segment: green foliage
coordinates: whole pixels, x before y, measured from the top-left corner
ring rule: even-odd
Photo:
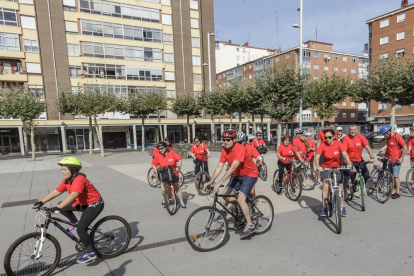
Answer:
[[[171,107],[171,111],[178,116],[194,116],[199,115],[201,114],[202,106],[202,101],[203,100],[194,98],[191,94],[183,93],[181,95],[177,96],[177,97],[173,102]]]
[[[227,110],[226,111],[225,95],[224,97],[225,91],[226,90],[219,88],[218,88],[209,93],[204,94],[202,98],[200,100],[201,105],[206,109],[207,114],[212,115],[210,116],[222,115],[226,114]]]
[[[134,93],[129,95],[128,99],[120,101],[120,104],[117,109],[125,114],[129,114],[137,116],[141,116],[144,118],[150,114],[155,113],[163,108],[166,104],[166,103],[163,97],[155,93],[141,94]]]

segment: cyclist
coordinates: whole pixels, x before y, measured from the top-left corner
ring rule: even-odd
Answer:
[[[342,127],[338,126],[336,130],[338,139],[340,142],[343,142],[343,138],[345,137],[345,133],[344,135]]]
[[[181,207],[185,209],[186,207],[185,202],[184,204],[182,192],[180,188],[179,181],[179,172],[181,168],[182,164],[182,157],[175,152],[169,149],[166,142],[159,142],[157,145],[157,149],[159,150],[159,154],[155,156],[151,164],[155,172],[157,172],[158,168],[172,167],[174,171],[174,177],[172,183],[179,199],[181,203]],[[162,182],[161,188],[161,192],[162,196],[164,196],[164,192],[165,186],[169,184],[168,182]],[[164,198],[163,198],[162,205],[166,205],[165,204]],[[156,173],[157,178],[158,178],[158,173]],[[178,162],[178,167],[177,165]]]
[[[375,161],[374,156],[372,150],[369,145],[367,139],[362,135],[358,133],[357,125],[351,124],[349,129],[350,133],[343,137],[343,144],[351,162],[355,165],[359,166],[361,173],[364,178],[366,184],[370,176],[368,169],[362,162],[365,162],[362,158],[362,151],[364,147],[367,151],[370,157],[369,162],[372,163]],[[344,174],[344,185],[346,191],[347,185],[350,176],[349,172],[345,171]]]
[[[400,198],[400,183],[399,174],[402,162],[407,151],[407,146],[402,136],[397,134],[396,132],[392,134],[391,131],[391,125],[385,125],[380,128],[380,133],[383,134],[386,139],[386,143],[387,147],[386,154],[387,158],[392,159],[398,159],[398,163],[397,161],[390,160],[389,169],[395,180],[395,189],[397,191],[390,196],[394,199]],[[401,152],[402,149],[402,154]]]
[[[210,156],[210,152],[207,146],[202,141],[200,137],[196,136],[194,139],[194,143],[191,148],[190,154],[192,157],[194,161],[195,165],[195,175],[197,175],[200,171],[200,166],[204,165],[203,166],[205,171],[208,173],[208,158],[204,156]]]
[[[326,141],[318,147],[315,158],[315,161],[317,168],[320,172],[322,183],[323,181],[322,200],[323,208],[321,214],[322,218],[327,216],[327,211],[326,207],[330,182],[330,176],[329,171],[325,171],[322,169],[327,168],[340,167],[340,154],[341,152],[347,164],[347,168],[349,169],[353,166],[351,162],[345,148],[341,142],[334,140],[335,134],[334,130],[330,129],[324,130],[324,137]],[[340,187],[342,191],[342,197],[341,204],[342,208],[341,215],[345,217],[346,215],[346,210],[343,206],[344,194],[344,189],[342,183],[343,178],[342,173],[337,172],[337,183]],[[322,155],[323,159],[322,165],[319,165],[319,160]]]
[[[296,150],[300,155],[303,159],[304,157],[304,156],[310,146],[310,145],[303,135],[303,131],[302,129],[299,129],[295,130],[296,137],[293,139],[293,143],[292,143]],[[299,157],[295,156],[295,160],[298,160],[298,158]]]
[[[221,172],[227,160],[230,167],[220,181],[217,182],[214,186],[214,192],[217,193],[221,185],[235,173],[231,180],[226,187],[223,194],[227,195],[232,193],[237,185],[240,185],[240,189],[238,194],[237,201],[246,219],[247,225],[240,234],[240,236],[245,237],[253,234],[256,230],[252,222],[248,206],[246,199],[257,180],[258,176],[257,167],[247,149],[240,144],[236,142],[237,133],[232,129],[226,129],[222,134],[222,138],[224,142],[224,146],[222,150],[219,162],[210,181],[204,185],[205,187],[211,185]],[[230,198],[228,200],[224,200],[225,202],[236,203],[236,199]]]
[[[170,151],[172,151],[173,150],[172,145],[172,143],[171,143],[169,138],[167,137],[165,137],[165,139],[159,142],[166,142]],[[158,153],[159,155],[159,152],[157,148],[156,146],[153,152],[153,160]]]
[[[325,142],[325,135],[324,131],[331,129],[330,126],[330,122],[328,121],[324,121],[324,130],[322,130],[319,132],[317,144],[317,150],[321,144]],[[321,165],[323,161],[323,156],[321,156],[319,160],[319,165]],[[335,136],[335,140],[338,140],[338,137],[336,132],[334,130]],[[320,171],[318,169],[318,178],[321,179],[320,175]]]
[[[93,260],[97,258],[97,254],[94,250],[91,238],[87,230],[89,226],[93,221],[102,211],[104,207],[104,202],[99,192],[94,186],[86,177],[86,175],[80,172],[82,165],[81,161],[74,157],[65,157],[57,163],[61,166],[61,171],[64,179],[57,188],[40,201],[34,204],[35,207],[41,207],[47,202],[66,191],[70,194],[55,207],[50,208],[50,212],[60,211],[60,213],[69,219],[73,223],[77,223],[77,232],[86,250],[85,249],[84,255],[77,259],[77,263],[85,263]],[[83,213],[79,221],[73,213],[73,211],[78,211]]]
[[[314,156],[316,149],[316,145],[314,141],[312,139],[312,134],[311,132],[307,132],[305,135],[307,142],[309,145],[309,146],[306,151],[307,153],[307,157],[306,161],[309,162],[311,168],[313,169],[314,167]]]
[[[414,126],[412,127],[410,127],[410,136],[408,140],[407,147],[408,145],[408,151],[410,152],[411,156],[411,162],[414,162]],[[413,172],[410,183],[407,183],[407,185],[409,184],[414,190],[414,174]]]
[[[256,131],[256,136],[254,140],[252,142],[252,146],[256,148],[259,153],[261,152],[261,148],[264,147],[267,151],[267,147],[262,137],[262,134],[259,130],[257,133]]]
[[[290,145],[290,136],[286,134],[283,138],[282,143],[278,148],[276,154],[279,160],[278,161],[279,174],[278,181],[279,188],[283,188],[282,180],[283,182],[283,176],[285,169],[288,171],[290,170],[292,165],[292,161],[290,161],[293,157],[294,153],[295,155],[296,153],[297,159],[302,161],[302,159],[301,155],[291,143]]]

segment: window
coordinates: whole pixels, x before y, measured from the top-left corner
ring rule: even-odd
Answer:
[[[351,63],[356,63],[356,58],[351,58]]]
[[[387,110],[387,104],[385,103],[378,103],[378,109],[379,111],[383,110]]]
[[[338,56],[335,55],[334,57],[334,61],[337,61],[338,60]]]
[[[41,74],[41,65],[38,63],[26,63],[26,65],[27,73],[32,74]]]
[[[400,13],[397,17],[397,23],[404,22],[405,20],[405,13],[401,14]]]
[[[171,15],[166,14],[162,14],[162,24],[167,25],[172,25],[172,22]]]
[[[18,34],[4,33],[0,33],[0,50],[7,50],[20,51],[20,47],[19,36]]]
[[[69,44],[68,42],[67,47],[67,52],[68,56],[78,56],[80,55],[79,44]]]
[[[201,84],[202,82],[201,74],[193,74],[193,83],[196,84]]]
[[[193,37],[191,38],[192,42],[192,47],[195,48],[200,48],[200,38],[198,37]]]
[[[33,4],[33,1],[35,0],[20,0],[17,2],[24,4]],[[10,0],[12,1],[14,0]],[[75,0],[71,0],[73,1]]]
[[[405,51],[404,49],[401,49],[396,51],[396,56],[397,58],[401,58],[404,57]]]
[[[319,58],[319,52],[314,52],[314,58]]]
[[[388,27],[389,25],[389,19],[385,19],[381,21],[380,22],[380,28]]]
[[[351,118],[355,118],[355,113],[351,113]]]
[[[78,33],[78,26],[77,22],[73,22],[65,21],[65,27],[66,33]],[[102,29],[101,32],[102,34]]]
[[[343,62],[347,62],[347,57],[345,56],[343,56]]]
[[[279,62],[280,61],[280,57],[276,57],[276,62]]]
[[[356,106],[355,102],[351,102],[351,107],[355,107]]]
[[[249,77],[250,81],[252,79],[252,75],[250,73]]]
[[[314,70],[319,70],[319,65],[314,65]]]
[[[201,66],[201,57],[199,56],[192,56],[192,62],[193,66]]]
[[[336,72],[338,72],[338,67],[333,67],[333,71]]]
[[[43,97],[44,95],[44,90],[43,86],[39,86],[29,85],[28,88],[30,92],[34,95],[39,97]]]
[[[173,35],[171,34],[163,33],[163,43],[168,44],[173,44]]]
[[[174,90],[167,90],[166,93],[166,98],[169,99],[175,99],[176,97],[176,91]]]
[[[347,68],[343,68],[343,73],[347,73]]]
[[[155,81],[162,81],[163,78],[162,73],[162,69],[160,68],[148,68],[132,66],[127,66],[125,67],[126,71],[127,79],[130,80]],[[166,76],[168,75],[166,72]],[[173,82],[174,78],[172,78]]]
[[[347,118],[346,113],[342,113],[342,118],[346,118],[346,116]]]
[[[167,63],[174,63],[174,54],[172,53],[164,53],[164,62]]]
[[[70,77],[76,78],[81,77],[82,77],[82,71],[81,66],[71,66],[73,65],[69,66],[69,71]]]
[[[239,48],[237,46],[236,51],[237,52],[239,52]]]
[[[356,69],[351,69],[351,74],[356,74]]]
[[[66,10],[72,11],[76,11],[76,0],[63,0],[63,9]]]
[[[197,10],[198,10],[198,1],[196,0],[190,0],[190,9]]]
[[[380,54],[380,60],[388,60],[389,54],[387,53],[383,53],[385,54]]]
[[[199,20],[197,19],[191,18],[191,28],[199,28]]]
[[[286,59],[290,59],[291,57],[291,53],[287,53],[286,55]]]
[[[161,0],[161,5],[170,6],[171,6],[171,0]]]
[[[39,53],[38,41],[37,40],[33,40],[25,39],[23,41],[24,47],[24,51],[26,52]]]
[[[8,9],[0,8],[0,25],[18,26],[17,19],[16,11]],[[23,17],[22,15],[21,18]]]
[[[387,44],[388,44],[389,40],[389,36],[384,37],[380,38],[380,45]]]
[[[252,69],[252,64],[249,64],[249,69]]]
[[[85,76],[88,78],[98,78],[117,79],[126,79],[126,75],[125,66],[121,65],[100,64],[96,64],[92,63],[93,64],[84,64],[83,67],[84,65]]]
[[[348,102],[342,102],[342,106],[345,107],[346,107],[347,103]]]
[[[329,71],[329,66],[324,66],[324,71]]]
[[[405,39],[405,31],[397,33],[397,35],[396,40],[400,40]]]

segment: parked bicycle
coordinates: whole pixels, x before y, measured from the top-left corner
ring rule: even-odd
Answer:
[[[76,228],[78,225],[53,216],[47,207],[36,208],[36,231],[25,235],[16,240],[9,248],[6,253],[4,260],[4,267],[7,275],[24,275],[28,274],[43,275],[50,275],[58,265],[61,257],[61,248],[57,239],[47,232],[50,224],[54,225],[75,243],[75,249],[79,252],[83,252],[85,249],[82,241],[71,232],[63,227],[60,223],[68,225]],[[128,247],[131,237],[131,230],[129,224],[122,217],[116,216],[108,216],[101,219],[93,226],[89,226],[88,230],[93,241],[93,246],[99,257],[103,259],[109,259],[121,255]]]
[[[156,176],[156,171],[151,167],[148,171],[147,175],[147,179],[148,183],[151,187],[156,187],[160,185],[161,183]],[[180,187],[182,187],[184,183],[184,175],[180,170],[179,175],[179,179]]]
[[[350,177],[349,182],[347,188],[347,199],[348,201],[352,201],[354,197],[354,193],[358,193],[359,191],[359,196],[361,200],[361,207],[362,211],[365,211],[365,198],[364,198],[367,194],[365,182],[365,180],[361,173],[360,163],[361,164],[366,165],[370,162],[366,161],[368,162],[353,163],[353,166],[350,173]]]
[[[407,171],[406,180],[406,184],[409,191],[414,195],[414,161],[411,161],[411,168]],[[413,156],[414,156],[414,154],[409,153],[406,155]]]
[[[293,163],[290,170],[283,172],[282,187],[279,187],[279,170],[276,170],[273,177],[272,190],[278,194],[281,194],[284,189],[286,195],[290,200],[294,201],[298,201],[301,195],[302,191],[302,185],[299,179],[298,174],[299,170],[298,169],[300,165],[301,161],[296,161],[292,159],[287,159],[285,160]]]
[[[374,169],[371,172],[370,178],[368,182],[369,192],[371,195],[375,189],[376,193],[376,197],[379,203],[385,203],[390,197],[393,191],[394,187],[394,178],[388,169],[389,163],[391,161],[399,161],[396,159],[390,159],[383,154],[378,154],[380,162],[383,162],[383,166],[378,165],[374,165]]]
[[[197,209],[191,213],[186,222],[185,229],[185,235],[187,240],[193,249],[202,252],[212,251],[221,247],[226,241],[228,234],[228,221],[225,214],[216,207],[218,203],[234,220],[234,225],[238,230],[246,225],[246,220],[242,212],[237,208],[232,208],[228,209],[220,200],[219,197],[226,198],[237,198],[238,193],[231,195],[221,195],[215,193],[212,206],[204,206]],[[271,228],[274,216],[274,212],[272,202],[266,197],[262,195],[258,195],[253,199],[245,198],[249,206],[250,213],[253,224],[256,228],[255,234],[258,235],[265,233]],[[234,209],[233,211],[229,209]]]

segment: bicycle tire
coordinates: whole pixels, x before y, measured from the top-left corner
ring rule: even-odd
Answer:
[[[328,195],[327,207],[328,213],[328,217],[332,217],[333,215],[333,205],[332,201],[333,202],[332,194],[329,190]]]
[[[228,221],[225,215],[220,211],[216,209],[215,212],[211,206],[203,206],[193,211],[187,219],[185,226],[185,235],[188,242],[193,249],[200,252],[206,252],[215,250],[223,246],[228,236]],[[198,236],[198,231],[194,232],[190,224],[196,226],[194,227],[200,228],[200,225],[205,225],[204,229],[200,229],[203,231],[210,231],[212,223],[218,223],[218,231],[223,233],[222,237],[214,244],[210,247],[205,248],[201,247],[199,241],[204,233]],[[207,233],[205,238],[209,237],[207,241],[213,239],[217,237],[216,233]],[[200,213],[204,211],[208,211],[209,215],[205,223],[204,216]],[[195,222],[197,213],[201,214],[200,223]],[[194,220],[194,224],[190,223]],[[215,219],[216,215],[219,216]]]
[[[365,194],[366,190],[364,178],[360,176],[359,179],[359,189],[361,201],[361,207],[362,211],[364,211],[366,210],[365,203]]]
[[[279,175],[279,170],[276,170],[273,177],[272,188],[273,191],[278,194],[282,194],[281,193],[283,189],[279,187],[278,179]]]
[[[302,191],[302,186],[300,181],[299,180],[298,176],[294,174],[291,179],[289,179],[286,185],[286,193],[288,198],[293,201],[298,201],[301,195]],[[296,191],[297,192],[297,196],[296,194],[295,197],[293,195]],[[291,183],[292,179],[294,183]]]
[[[299,172],[299,179],[302,183],[302,189],[305,190],[313,190],[317,184],[318,182],[318,175],[316,171],[309,167],[306,167]],[[303,175],[305,175],[305,178],[303,178]]]
[[[411,181],[414,181],[414,176],[413,178],[414,170],[413,168],[412,168],[408,170],[406,177],[406,183],[408,190],[412,193],[410,194],[414,195],[414,186],[411,185]]]
[[[268,197],[261,195],[257,195],[259,196],[254,197],[253,201],[254,207],[252,204],[250,207],[250,213],[252,221],[256,228],[256,230],[255,234],[258,235],[266,233],[271,227],[274,219],[274,210],[273,205],[269,198],[266,198]],[[264,208],[266,207],[270,213],[264,219],[263,216],[265,212]],[[263,221],[268,223],[263,227],[260,227],[264,224],[260,223]],[[257,214],[259,210],[261,214]],[[260,207],[263,206],[263,208]]]
[[[7,275],[23,275],[28,274],[34,272],[38,272],[42,273],[44,271],[39,271],[33,270],[36,268],[29,268],[25,267],[24,269],[17,271],[19,273],[15,273],[10,262],[14,252],[18,247],[20,245],[27,240],[35,238],[40,238],[40,232],[33,232],[22,236],[13,243],[8,249],[4,258],[4,268]],[[61,248],[59,243],[57,239],[53,236],[47,233],[46,236],[46,240],[50,241],[54,246],[56,250],[55,259],[51,265],[44,265],[38,266],[38,268],[47,267],[43,274],[34,274],[37,275],[41,275],[46,276],[50,275],[55,269],[59,263],[61,256]],[[34,248],[32,249],[29,248],[28,251],[29,254],[34,252]],[[40,258],[39,261],[46,259],[44,258]],[[47,247],[44,252],[47,252]],[[21,248],[20,252],[23,250]],[[23,248],[26,249],[26,247]]]
[[[204,189],[204,184],[210,180],[210,175],[205,171],[200,171],[195,177],[194,179],[195,183],[195,187],[199,195],[206,196],[206,195],[210,195],[213,191],[213,185],[211,185],[206,189]]]
[[[179,172],[179,182],[180,188],[183,186],[185,178],[183,173],[180,171]]]
[[[130,226],[127,221],[123,218],[115,215],[110,215],[112,216],[107,216],[99,220],[94,226],[91,232],[90,236],[93,242],[93,247],[97,253],[98,257],[104,259],[108,259],[116,257],[122,254],[127,248],[130,242],[131,236],[131,230]],[[101,243],[101,238],[95,235],[100,234],[100,233],[104,223],[111,220],[114,221],[114,220],[119,222],[125,227],[126,233],[121,233],[121,228],[117,226],[113,230],[103,233],[105,238],[110,237],[110,244],[106,241]],[[125,235],[125,241],[121,241],[121,247],[114,246],[114,240],[121,235]],[[111,253],[106,253],[103,249],[107,248],[113,249],[114,248],[119,248],[115,252]],[[111,226],[115,225],[114,222],[109,223]]]
[[[378,169],[375,169],[374,167],[374,169],[371,173],[370,177],[367,182],[366,184],[367,184],[368,189],[367,193],[371,195],[376,191],[376,187],[378,179]]]
[[[147,174],[147,178],[148,184],[152,187],[158,187],[156,186],[160,185],[160,182],[155,177],[155,173],[153,169],[154,168],[150,168]]]
[[[172,192],[173,190],[171,185],[166,185],[164,189],[164,195],[165,207],[170,215],[173,215],[178,211],[179,207],[178,201],[179,201],[178,197],[174,189],[174,193]],[[171,200],[170,198],[170,193],[173,193]]]
[[[262,179],[264,181],[268,180],[267,179],[268,174],[267,170],[267,166],[266,163],[263,162],[263,166],[262,164],[261,169],[259,172],[259,176],[261,180]]]
[[[376,195],[378,202],[382,203],[383,204],[388,201],[391,195],[394,188],[394,179],[390,172],[386,171],[387,172],[383,172],[383,175],[379,176],[377,181],[376,188]],[[384,185],[383,181],[381,180],[386,179],[386,184]],[[381,195],[385,195],[386,196],[381,196]]]
[[[341,205],[341,201],[338,190],[337,192],[336,190],[334,193],[334,208],[336,224],[336,230],[337,234],[340,234],[342,231],[342,224]]]

